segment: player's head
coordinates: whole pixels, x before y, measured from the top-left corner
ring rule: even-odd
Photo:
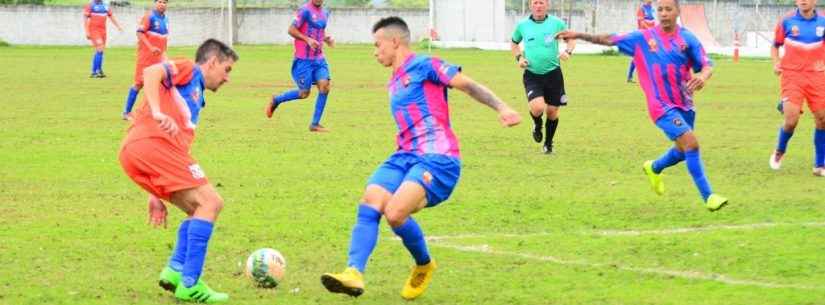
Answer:
[[[310,0],[308,1],[314,5],[314,6],[319,7],[323,6],[324,0]]]
[[[671,28],[675,26],[680,13],[679,4],[679,0],[657,0],[657,18],[659,22],[663,28]]]
[[[374,44],[375,48],[374,55],[379,63],[387,67],[392,66],[396,58],[396,53],[399,48],[409,48],[410,38],[410,31],[405,21],[399,17],[394,16],[380,19],[373,27]]]
[[[534,15],[543,16],[547,14],[547,11],[549,7],[549,0],[530,0],[530,7],[532,15]]]
[[[797,0],[795,1],[797,8],[798,8],[802,11],[803,11],[807,12],[812,10],[816,5],[817,0]]]
[[[201,67],[204,77],[205,88],[216,92],[218,88],[229,80],[229,74],[234,64],[239,58],[235,51],[222,42],[215,39],[208,39],[200,45],[196,53],[196,61]]]
[[[643,0],[641,1],[645,4],[651,4],[653,0]]]
[[[155,10],[156,10],[161,13],[164,13],[166,9],[168,0],[154,0],[155,6]]]

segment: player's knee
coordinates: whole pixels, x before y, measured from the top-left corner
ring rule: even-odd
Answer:
[[[299,98],[301,99],[305,99],[309,96],[310,92],[309,90],[303,90],[299,91]]]
[[[398,209],[387,209],[384,214],[387,221],[390,226],[395,228],[403,225],[406,219],[410,216]]]
[[[319,84],[318,89],[320,93],[324,94],[328,94],[330,90],[331,87],[329,83],[325,83],[323,84]]]

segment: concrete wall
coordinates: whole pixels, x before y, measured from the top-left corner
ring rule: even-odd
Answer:
[[[87,45],[82,28],[83,17],[81,7],[19,6],[0,6],[0,39],[13,44],[56,45]],[[734,29],[739,29],[743,32],[771,32],[779,18],[793,7],[761,7],[757,10],[754,6],[740,6],[737,2],[705,0],[701,1],[687,1],[691,4],[704,4],[710,28],[717,40],[723,45],[732,45]],[[426,10],[350,9],[333,9],[329,33],[341,43],[371,43],[371,25],[383,16],[396,15],[404,17],[410,25],[415,40],[427,37],[428,14]],[[552,13],[567,20],[574,30],[587,32],[619,32],[630,31],[635,28],[634,17],[637,1],[629,0],[589,0],[578,2],[575,10],[568,12],[553,11]],[[261,9],[244,8],[238,10],[236,16],[236,42],[244,44],[270,44],[291,42],[285,31],[293,18],[293,10],[277,8]],[[225,13],[218,9],[191,9],[173,8],[168,12],[170,20],[170,45],[195,45],[209,37],[226,39]],[[119,34],[113,26],[109,26],[109,45],[130,46],[136,44],[135,28],[138,20],[146,11],[142,8],[122,8],[114,7],[114,14],[124,27],[124,33]],[[519,12],[508,11],[506,15],[505,42],[509,41],[509,36],[516,22],[523,17]],[[438,28],[441,34],[449,32],[451,28]]]
[[[77,7],[27,6],[0,6],[0,39],[13,44],[40,45],[84,45],[88,43],[84,36],[82,8]],[[397,15],[404,17],[410,26],[413,38],[417,40],[427,36],[428,14],[427,10],[406,10],[402,11],[385,9],[333,9],[328,32],[340,43],[367,43],[372,42],[371,28],[374,23],[384,16]],[[288,43],[292,41],[286,32],[289,25],[294,18],[294,10],[281,8],[261,9],[244,8],[236,10],[236,42],[244,44],[269,44]],[[170,45],[195,45],[210,37],[227,39],[228,35],[227,27],[222,25],[227,23],[226,12],[219,9],[202,9],[172,9],[168,11],[170,34],[169,41]],[[135,31],[138,22],[145,12],[143,8],[122,8],[114,7],[113,14],[125,31],[121,33],[110,23],[108,30],[109,46],[134,46],[137,42]]]

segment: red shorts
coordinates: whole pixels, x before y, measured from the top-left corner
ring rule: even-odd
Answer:
[[[106,44],[107,38],[107,34],[105,31],[93,30],[89,32],[89,39],[92,45],[95,46],[105,46]]]
[[[126,174],[137,184],[150,193],[162,199],[168,200],[173,192],[197,187],[208,184],[208,180],[197,162],[187,153],[180,150],[165,140],[156,138],[147,138],[125,144],[121,149],[119,156],[120,163]]]
[[[807,101],[809,109],[813,112],[825,109],[825,72],[799,71],[792,71],[784,70],[781,75],[781,98],[783,102],[790,102],[802,108],[803,101]]]

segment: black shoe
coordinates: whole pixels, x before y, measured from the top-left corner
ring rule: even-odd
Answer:
[[[540,125],[536,125],[534,129],[532,134],[533,138],[536,143],[541,143],[542,139],[543,141],[543,136]]]
[[[542,148],[543,153],[548,155],[553,153],[553,145],[551,144],[544,144]]]
[[[98,74],[98,78],[104,78],[108,77],[102,72],[104,71],[99,71]]]
[[[100,77],[98,75],[98,73],[94,72],[96,73],[92,73],[89,77],[90,78],[96,78]]]

